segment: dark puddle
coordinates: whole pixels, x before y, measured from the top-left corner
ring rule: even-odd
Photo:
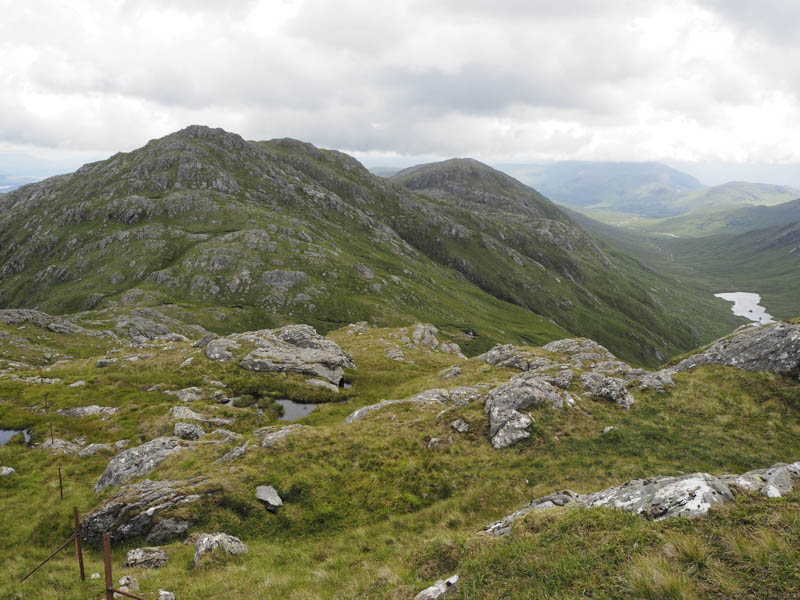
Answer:
[[[283,407],[283,414],[279,418],[280,420],[287,421],[293,421],[301,418],[311,413],[316,408],[316,404],[302,404],[286,399],[279,399],[275,401]]]

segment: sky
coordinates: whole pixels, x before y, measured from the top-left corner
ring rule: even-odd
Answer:
[[[797,0],[413,0],[127,0],[0,0],[0,192],[10,178],[37,177],[70,170],[120,151],[128,151],[192,123],[222,127],[252,140],[291,137],[352,153],[366,165],[407,165],[455,156],[470,156],[493,164],[561,160],[662,161],[686,170],[710,184],[739,179],[800,185],[800,38],[795,31],[800,12]]]

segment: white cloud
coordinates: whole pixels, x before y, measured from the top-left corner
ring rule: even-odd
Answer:
[[[800,163],[799,107],[800,74],[794,68],[800,53],[792,28],[800,9],[793,0],[755,3],[744,0],[608,1],[580,0],[401,0],[377,3],[364,0],[126,0],[61,2],[0,0],[0,168],[4,148],[43,155],[45,150],[106,153],[130,149],[193,122],[225,127],[252,139],[289,136],[370,156],[475,156],[489,161],[546,159],[679,160]]]

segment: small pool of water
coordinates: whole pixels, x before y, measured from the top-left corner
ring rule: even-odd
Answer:
[[[293,421],[301,418],[311,413],[316,408],[316,404],[302,404],[286,399],[279,399],[275,401],[283,407],[283,415],[279,419],[285,421]]]
[[[744,317],[754,322],[762,324],[766,324],[774,322],[774,317],[768,313],[764,307],[760,306],[761,297],[758,293],[738,292],[732,292],[730,293],[721,293],[715,294],[715,296],[733,303],[732,311],[735,315]]]
[[[22,432],[26,443],[30,441],[30,436],[27,430],[1,429],[0,430],[0,445],[4,445],[15,435]]]

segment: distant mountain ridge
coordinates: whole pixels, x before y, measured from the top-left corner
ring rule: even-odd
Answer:
[[[552,203],[533,189],[477,161],[459,159],[412,168],[388,181],[373,175],[349,155],[289,139],[253,143],[220,129],[193,125],[128,153],[120,153],[75,171],[15,190],[4,199],[7,207],[0,215],[0,305],[36,307],[58,313],[124,305],[176,303],[192,307],[219,306],[246,312],[251,328],[306,321],[324,332],[361,319],[392,325],[418,320],[478,335],[460,340],[468,351],[478,351],[498,340],[541,342],[570,332],[596,338],[621,356],[651,364],[726,332],[735,321],[702,296],[646,270],[635,260],[602,247]]]

